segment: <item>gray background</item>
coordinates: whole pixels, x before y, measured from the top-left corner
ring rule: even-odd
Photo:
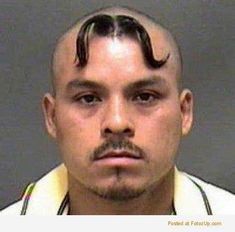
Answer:
[[[234,44],[235,40],[234,25],[235,20],[234,15],[235,5],[233,0],[163,0],[133,1],[65,0],[38,1],[28,0],[0,0],[0,208],[5,206],[20,196],[26,184],[36,179],[59,163],[58,153],[54,144],[46,135],[43,125],[40,103],[43,93],[49,89],[49,61],[56,39],[79,17],[99,7],[117,3],[131,6],[141,10],[154,17],[170,29],[176,36],[182,49],[185,67],[184,77],[185,85],[191,88],[195,97],[195,121],[192,133],[183,142],[180,153],[179,164],[180,168],[205,179],[215,184],[235,192],[235,153],[235,121],[235,111]]]

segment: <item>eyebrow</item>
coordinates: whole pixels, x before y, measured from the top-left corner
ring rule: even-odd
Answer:
[[[151,86],[165,88],[169,85],[168,84],[166,80],[159,76],[149,76],[151,77],[144,78],[137,81],[129,84],[126,88],[127,93],[128,92],[137,89],[149,87]]]
[[[157,86],[163,88],[168,86],[167,81],[161,77],[159,76],[149,76],[151,77],[146,77],[138,80],[132,83],[130,83],[125,87],[125,91],[128,92],[138,89],[153,86]],[[72,89],[93,89],[106,91],[106,87],[100,83],[96,81],[88,80],[84,80],[74,79],[68,83],[66,88],[68,91]]]
[[[66,90],[67,88],[68,92],[70,89],[81,89],[79,88],[84,89],[82,88],[87,89],[98,89],[105,90],[105,87],[99,83],[95,81],[87,80],[83,80],[75,79],[71,81],[67,84]]]

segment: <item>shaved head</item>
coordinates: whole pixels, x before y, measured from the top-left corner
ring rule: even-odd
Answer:
[[[88,58],[88,42],[91,37],[95,35],[98,36],[104,36],[121,37],[123,33],[124,36],[131,37],[139,41],[148,64],[153,68],[159,68],[167,63],[169,63],[175,71],[177,80],[180,86],[180,81],[182,74],[182,59],[179,47],[171,33],[165,28],[156,22],[155,20],[144,14],[135,10],[124,7],[110,7],[98,10],[85,16],[77,21],[58,41],[53,54],[52,61],[52,79],[54,94],[56,91],[57,81],[63,73],[68,62],[72,62],[81,68],[86,65]],[[112,21],[114,29],[107,26]],[[95,33],[91,32],[94,28],[96,29]],[[96,21],[99,21],[95,28]],[[127,22],[129,19],[129,28]],[[124,25],[122,29],[120,25]],[[105,29],[105,23],[107,27]]]

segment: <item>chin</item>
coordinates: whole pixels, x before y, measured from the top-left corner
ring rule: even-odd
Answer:
[[[88,189],[94,194],[101,198],[112,201],[125,201],[134,199],[139,197],[146,192],[146,191],[149,187],[149,184],[148,184],[142,180],[136,180],[138,179],[133,180],[133,178],[129,179],[130,178],[115,178],[117,179],[113,179],[106,182],[100,181],[102,182],[96,182],[96,184],[92,186],[89,186]]]
[[[134,199],[140,197],[146,190],[146,189],[142,187],[136,188],[126,185],[115,185],[111,186],[103,187],[98,187],[90,188],[90,189],[93,193],[101,198],[112,201],[126,201]]]

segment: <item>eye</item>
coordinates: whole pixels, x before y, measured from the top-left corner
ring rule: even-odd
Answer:
[[[145,92],[141,92],[143,93],[139,93],[132,99],[136,102],[142,104],[146,104],[151,103],[158,98],[158,95],[153,93]]]
[[[87,95],[83,95],[81,96],[75,97],[75,101],[80,103],[84,105],[93,105],[101,101],[102,100],[93,94],[85,94]]]

